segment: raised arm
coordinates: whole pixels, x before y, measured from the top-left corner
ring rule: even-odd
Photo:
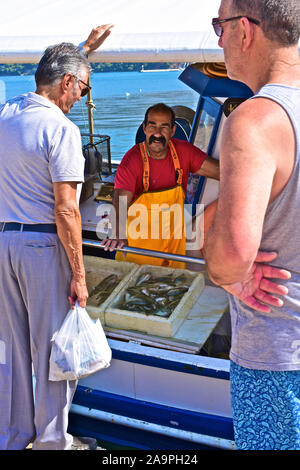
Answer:
[[[82,45],[82,46],[87,54],[88,55],[95,50],[99,48],[110,34],[111,33],[111,29],[113,26],[113,24],[105,24],[92,29],[92,30],[87,39]]]

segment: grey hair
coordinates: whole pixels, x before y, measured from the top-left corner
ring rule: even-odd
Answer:
[[[85,73],[91,70],[89,62],[86,56],[82,52],[80,48],[71,43],[65,42],[47,47],[38,65],[35,76],[36,85],[53,85],[65,75],[69,73],[73,75],[78,79],[82,79]]]
[[[300,35],[300,0],[232,0],[231,5],[232,13],[235,14],[248,16],[261,21],[260,25],[265,35],[269,40],[277,42],[280,46],[290,46],[298,43]]]

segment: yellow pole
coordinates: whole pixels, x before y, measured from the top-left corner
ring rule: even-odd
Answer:
[[[92,99],[92,94],[90,89],[87,95],[87,99],[86,104],[88,108],[88,114],[89,128],[89,132],[90,134],[94,134],[94,126],[93,115],[93,111],[95,108],[95,106]],[[91,135],[90,137],[90,143],[93,144],[94,144],[94,139]],[[88,84],[90,87],[90,76],[88,79]]]

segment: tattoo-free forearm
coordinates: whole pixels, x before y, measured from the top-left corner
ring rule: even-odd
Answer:
[[[72,201],[67,204],[59,204],[55,206],[55,214],[58,236],[64,247],[73,273],[73,278],[77,281],[81,281],[85,282],[85,272],[83,260],[82,247],[81,218],[79,208],[75,202]]]
[[[202,176],[215,179],[218,180],[220,179],[219,162],[219,161],[209,156],[207,156],[201,167],[196,173]]]
[[[116,224],[115,229],[116,239],[126,239],[126,224],[127,214],[128,208],[133,198],[133,193],[125,190],[120,190],[116,189],[114,192],[113,204],[115,212],[115,222]]]

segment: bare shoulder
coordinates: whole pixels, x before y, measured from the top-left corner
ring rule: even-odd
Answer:
[[[225,127],[225,132],[233,133],[235,139],[257,140],[262,137],[265,142],[269,138],[274,145],[274,139],[282,143],[282,137],[292,132],[292,127],[288,116],[285,110],[276,102],[268,98],[258,97],[259,98],[250,99],[241,104],[228,118]]]
[[[248,100],[238,107],[229,117],[225,124],[223,133],[220,158],[221,164],[221,173],[227,178],[237,178],[241,183],[243,176],[249,185],[249,177],[255,180],[256,188],[260,185],[264,185],[270,192],[270,200],[274,199],[281,191],[289,179],[293,168],[295,156],[295,134],[290,120],[285,110],[278,104],[272,100],[263,98],[256,98]]]

